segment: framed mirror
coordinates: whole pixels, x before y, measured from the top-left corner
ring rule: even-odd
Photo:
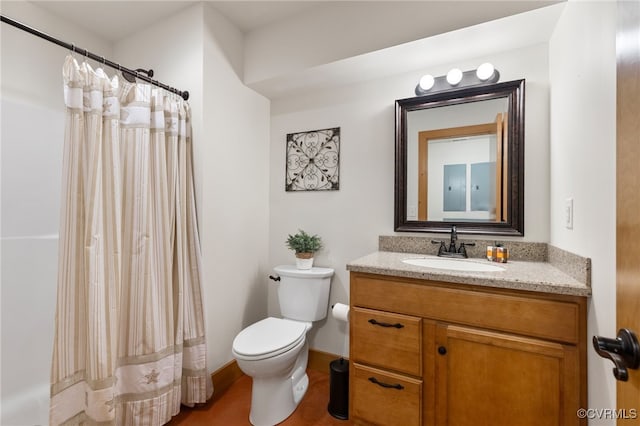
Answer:
[[[459,233],[524,236],[524,79],[508,82],[456,89],[396,101],[395,166],[395,231],[448,233],[455,224]]]

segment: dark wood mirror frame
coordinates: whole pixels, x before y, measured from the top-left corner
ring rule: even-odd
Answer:
[[[451,231],[451,225],[456,225],[458,232],[464,234],[477,234],[519,236],[524,236],[524,94],[525,80],[517,80],[507,82],[450,90],[422,96],[398,100],[395,103],[395,188],[394,231],[399,232],[419,232],[442,233]],[[508,186],[506,197],[508,203],[506,220],[499,222],[429,221],[407,220],[407,112],[507,97],[508,107],[508,122],[507,126],[508,148],[508,175],[506,179]]]

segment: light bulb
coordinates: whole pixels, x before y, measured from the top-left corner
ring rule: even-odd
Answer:
[[[451,85],[457,85],[462,80],[463,74],[461,70],[457,68],[455,68],[450,70],[447,74],[446,78],[447,82]]]
[[[494,66],[490,63],[483,63],[477,68],[476,73],[477,77],[481,80],[483,81],[487,80],[494,75]]]
[[[422,77],[419,82],[419,85],[421,89],[426,91],[427,90],[431,89],[434,85],[435,81],[433,76],[428,74]]]

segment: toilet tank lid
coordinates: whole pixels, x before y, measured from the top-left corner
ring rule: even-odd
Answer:
[[[334,269],[330,268],[320,267],[313,267],[310,269],[299,269],[294,265],[279,265],[274,268],[274,270],[278,275],[282,276],[302,278],[318,278],[331,277],[334,273]]]

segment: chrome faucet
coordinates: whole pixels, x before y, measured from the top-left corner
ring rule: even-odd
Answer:
[[[458,238],[457,235],[457,228],[453,224],[450,233],[450,240],[448,248],[445,241],[432,240],[432,244],[439,244],[437,256],[444,257],[450,257],[467,258],[468,256],[466,249],[466,247],[471,246],[475,246],[475,243],[469,243],[461,242],[459,247],[456,248]]]

